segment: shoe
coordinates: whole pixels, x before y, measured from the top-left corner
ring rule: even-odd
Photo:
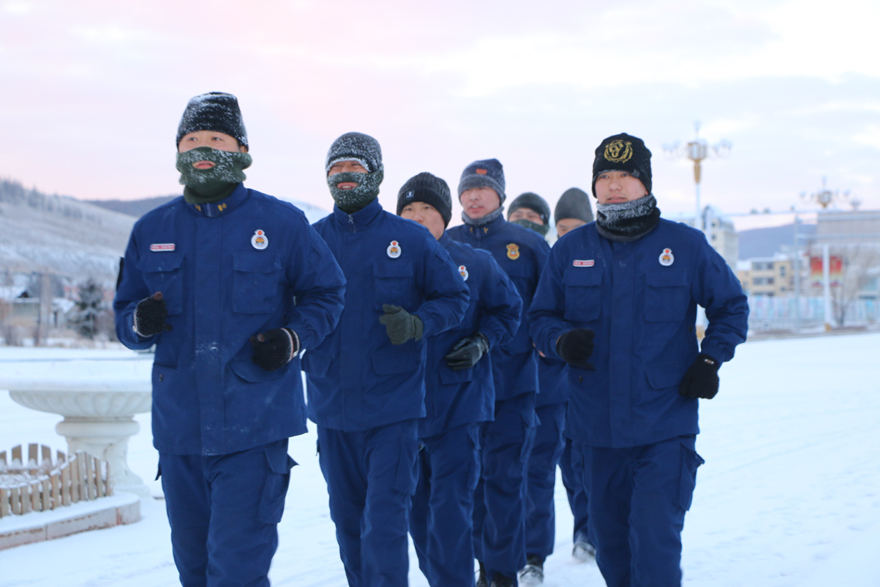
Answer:
[[[576,541],[573,547],[572,556],[579,561],[584,562],[588,562],[592,560],[595,560],[596,550],[594,546],[588,542],[582,541]]]
[[[542,585],[544,577],[543,570],[543,561],[540,557],[534,556],[529,556],[527,559],[527,564],[519,573],[519,579],[520,585],[530,587]]]
[[[490,587],[516,587],[517,584],[515,578],[508,577],[499,573],[495,574],[491,582]]]
[[[485,568],[481,561],[477,561],[479,565],[479,568],[476,581],[476,587],[489,587],[488,584]]]

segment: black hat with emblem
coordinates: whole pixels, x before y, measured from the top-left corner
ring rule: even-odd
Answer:
[[[602,173],[612,171],[623,171],[628,172],[641,181],[649,194],[652,192],[651,153],[640,138],[623,133],[605,138],[596,149],[593,167],[592,194],[596,197],[595,184],[597,176]]]
[[[211,131],[224,133],[236,139],[241,146],[248,147],[248,137],[236,96],[222,92],[210,92],[193,97],[188,103],[180,121],[176,139],[176,146],[179,146],[181,139],[189,133],[200,131]]]
[[[442,218],[446,227],[451,220],[452,204],[450,189],[446,181],[427,172],[422,172],[406,181],[399,191],[397,209],[398,216],[407,205],[416,202],[424,202],[435,208]]]

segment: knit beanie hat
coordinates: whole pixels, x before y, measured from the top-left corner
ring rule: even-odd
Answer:
[[[416,202],[423,202],[432,206],[439,212],[446,227],[451,220],[452,204],[450,189],[446,181],[427,172],[422,172],[406,181],[400,189],[398,194],[397,215],[401,215],[402,210],[409,204]]]
[[[340,161],[357,161],[370,173],[374,173],[383,167],[381,148],[377,140],[370,136],[359,132],[349,132],[336,139],[328,151],[325,163],[325,172],[329,172],[332,165]]]
[[[521,208],[527,208],[539,214],[544,224],[549,226],[550,214],[549,204],[540,196],[531,192],[526,192],[514,199],[509,208],[507,215],[508,219],[515,210]]]
[[[554,219],[556,223],[564,219],[577,219],[587,223],[593,222],[594,218],[589,199],[587,194],[582,190],[578,188],[570,188],[564,192],[557,202],[554,213]]]
[[[199,131],[208,131],[221,132],[235,138],[241,146],[249,148],[246,130],[236,96],[222,92],[208,92],[194,97],[190,99],[182,116],[177,133],[176,148],[178,147],[182,138],[187,134]]]
[[[623,171],[628,172],[641,181],[648,193],[652,193],[651,154],[642,140],[636,137],[622,133],[604,139],[596,149],[593,167],[592,194],[596,197],[595,184],[597,176],[603,172],[614,171]]]
[[[503,204],[506,198],[505,189],[505,180],[502,164],[496,159],[488,159],[475,161],[466,167],[462,174],[458,188],[458,193],[459,199],[464,191],[474,188],[487,187],[493,189],[498,195],[500,200],[500,204]]]

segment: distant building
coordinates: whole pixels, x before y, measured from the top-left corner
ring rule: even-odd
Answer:
[[[706,206],[701,217],[702,225],[698,227],[704,232],[709,243],[726,261],[732,270],[736,271],[739,253],[739,238],[733,223],[720,209],[714,206]],[[683,223],[694,227],[694,217],[684,215],[664,216],[670,220]]]
[[[739,238],[733,223],[728,217],[724,216],[719,208],[712,206],[706,206],[703,212],[703,226],[708,240],[711,245],[725,260],[732,269],[736,268],[739,255]]]
[[[741,261],[737,265],[737,276],[745,293],[751,296],[758,296],[779,297],[791,294],[794,290],[794,275],[792,267],[792,259],[788,256],[779,254],[772,257],[757,258]]]
[[[817,213],[817,223],[814,244],[846,245],[863,244],[880,248],[880,211],[876,210],[854,211],[842,211],[830,210]]]

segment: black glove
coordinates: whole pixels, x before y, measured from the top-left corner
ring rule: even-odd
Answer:
[[[590,329],[576,328],[563,333],[556,342],[556,350],[558,355],[567,363],[572,366],[588,370],[595,370],[594,366],[587,361],[594,350],[594,331]]]
[[[388,335],[393,345],[401,345],[411,339],[421,340],[423,332],[423,324],[421,319],[398,306],[384,304],[383,307],[385,314],[379,318],[380,323],[384,324]]]
[[[137,305],[134,313],[133,322],[133,329],[135,333],[144,338],[151,337],[165,331],[172,331],[172,326],[164,322],[168,314],[165,302],[161,292],[157,292],[151,296],[140,301]]]
[[[250,338],[253,349],[252,361],[266,371],[273,371],[286,365],[298,351],[298,339],[291,329],[279,328],[266,331]]]
[[[444,357],[449,368],[454,371],[466,370],[474,367],[483,355],[488,352],[489,348],[488,339],[481,332],[477,332],[469,336],[460,339]]]
[[[679,387],[679,394],[684,397],[710,399],[714,398],[719,390],[719,378],[717,373],[720,365],[716,360],[704,353],[700,353],[686,372]]]

